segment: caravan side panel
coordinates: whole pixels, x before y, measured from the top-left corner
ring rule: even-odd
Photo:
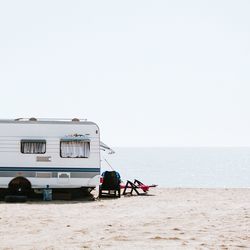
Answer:
[[[31,183],[33,188],[43,188],[49,185],[53,188],[67,188],[90,187],[94,187],[99,184],[100,166],[100,131],[96,124],[89,122],[4,122],[0,122],[0,187],[4,188],[8,187],[9,182],[14,178],[18,176],[22,176],[28,179]],[[60,142],[63,137],[76,134],[86,135],[90,140],[90,153],[88,158],[62,158],[60,155]],[[46,152],[43,154],[27,154],[21,153],[21,140],[46,140]]]

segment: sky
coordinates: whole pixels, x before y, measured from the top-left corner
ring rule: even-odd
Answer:
[[[86,118],[97,123],[101,130],[102,141],[111,146],[155,147],[172,146],[250,146],[250,14],[250,2],[246,0],[237,1],[219,0],[204,1],[168,0],[86,1],[24,1],[2,1],[0,3],[0,118],[32,117],[51,118]]]

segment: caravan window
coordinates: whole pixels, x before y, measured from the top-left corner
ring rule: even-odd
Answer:
[[[44,140],[21,140],[21,153],[26,154],[44,154],[46,151],[46,141]]]
[[[73,141],[67,140],[67,141],[62,140],[60,144],[60,156],[63,158],[88,158],[90,153],[90,143],[89,141],[77,140],[71,140]]]

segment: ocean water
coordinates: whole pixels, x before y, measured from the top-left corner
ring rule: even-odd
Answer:
[[[102,170],[111,170],[111,167],[106,163],[105,158],[113,168],[121,174],[122,180],[132,180],[136,178],[147,184],[157,184],[161,187],[186,187],[209,188],[246,188],[250,187],[250,148],[208,148],[204,147],[196,148],[180,148],[177,147],[173,148],[115,148],[116,153],[112,155],[102,153]]]

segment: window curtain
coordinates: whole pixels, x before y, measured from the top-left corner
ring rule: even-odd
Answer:
[[[77,158],[88,158],[90,153],[90,144],[89,142],[79,141],[62,141],[61,144],[61,155],[62,157]]]
[[[40,154],[45,153],[45,142],[22,142],[22,153],[29,154]]]

